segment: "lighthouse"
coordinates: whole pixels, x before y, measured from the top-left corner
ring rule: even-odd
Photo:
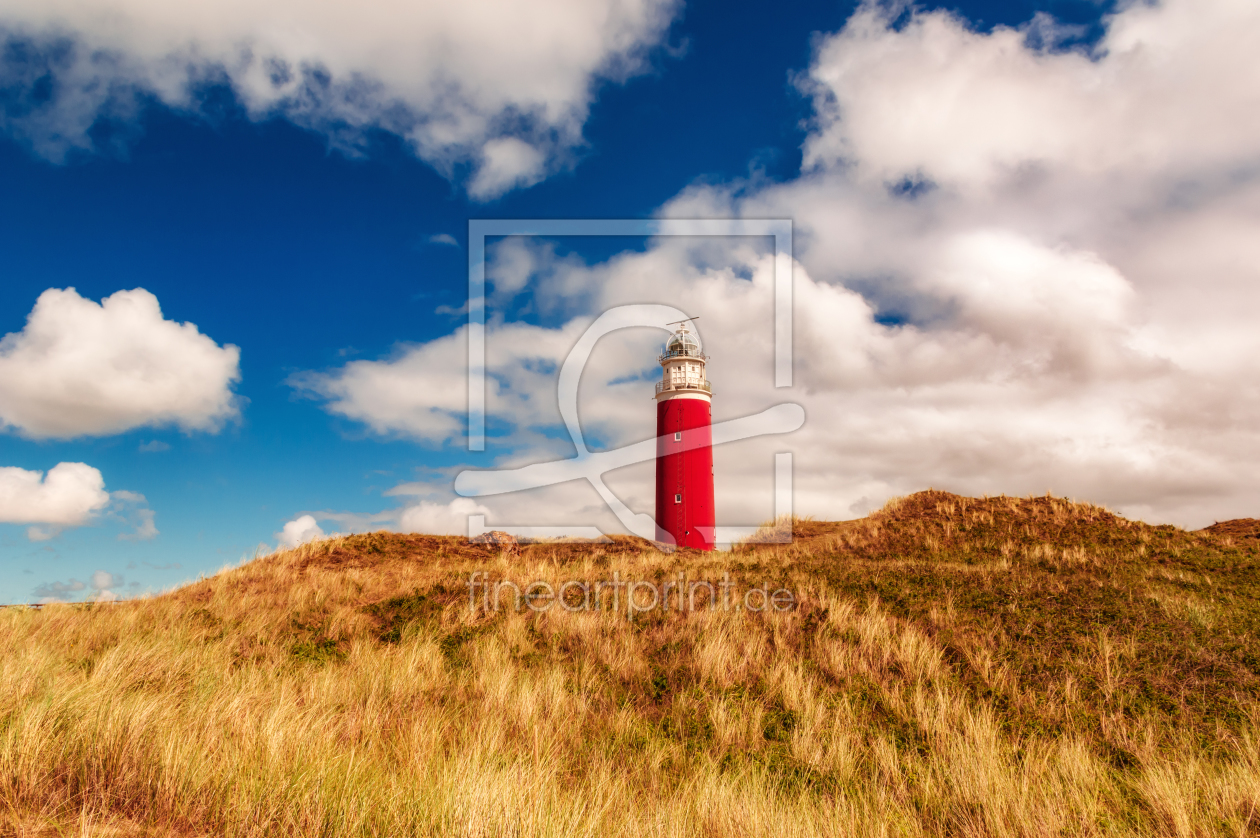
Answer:
[[[715,514],[711,422],[711,389],[706,377],[707,356],[702,352],[698,338],[687,329],[688,319],[670,325],[678,325],[658,359],[663,369],[662,380],[657,383],[656,523],[658,540],[703,550],[714,550]]]

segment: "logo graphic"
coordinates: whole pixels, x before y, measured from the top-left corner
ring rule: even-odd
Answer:
[[[776,387],[791,387],[791,221],[705,220],[470,221],[469,322],[469,450],[484,450],[485,393],[484,340],[484,247],[486,235],[750,235],[775,237]],[[577,393],[581,374],[599,339],[616,330],[634,327],[653,327],[671,331],[665,324],[688,317],[684,312],[667,305],[636,304],[609,309],[594,321],[570,351],[560,371],[557,396],[560,413],[577,453],[575,457],[510,469],[464,471],[457,475],[454,488],[460,496],[479,497],[516,492],[584,478],[592,485],[626,531],[647,539],[656,539],[657,527],[652,516],[631,511],[606,485],[602,475],[611,470],[657,458],[657,439],[649,439],[610,451],[592,452],[586,445],[578,418]],[[805,416],[800,404],[782,403],[759,413],[712,425],[712,445],[795,431],[803,425]],[[775,455],[775,518],[791,521],[791,453],[783,452]],[[552,537],[564,535],[596,539],[604,537],[597,527],[494,527],[520,537]],[[759,527],[717,527],[714,541],[722,545],[751,537]],[[489,532],[483,515],[469,516],[469,538]],[[789,526],[771,538],[778,543],[792,540]]]

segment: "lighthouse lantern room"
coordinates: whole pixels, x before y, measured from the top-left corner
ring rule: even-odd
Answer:
[[[662,379],[656,386],[657,415],[656,518],[658,540],[703,550],[713,550],[715,520],[711,420],[711,389],[706,376],[707,356],[702,352],[699,340],[687,327],[689,320],[671,324],[679,327],[671,336],[658,360],[663,369]]]

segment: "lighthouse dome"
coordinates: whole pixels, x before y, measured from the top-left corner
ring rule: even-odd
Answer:
[[[699,355],[699,344],[696,338],[690,333],[686,331],[681,331],[672,335],[665,347],[666,354],[674,354]]]

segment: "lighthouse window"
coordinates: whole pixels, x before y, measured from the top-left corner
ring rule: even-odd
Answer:
[[[681,503],[682,498],[682,494],[676,494],[675,497],[675,503]]]
[[[682,436],[682,432],[675,432],[674,437],[675,441],[681,441]]]

